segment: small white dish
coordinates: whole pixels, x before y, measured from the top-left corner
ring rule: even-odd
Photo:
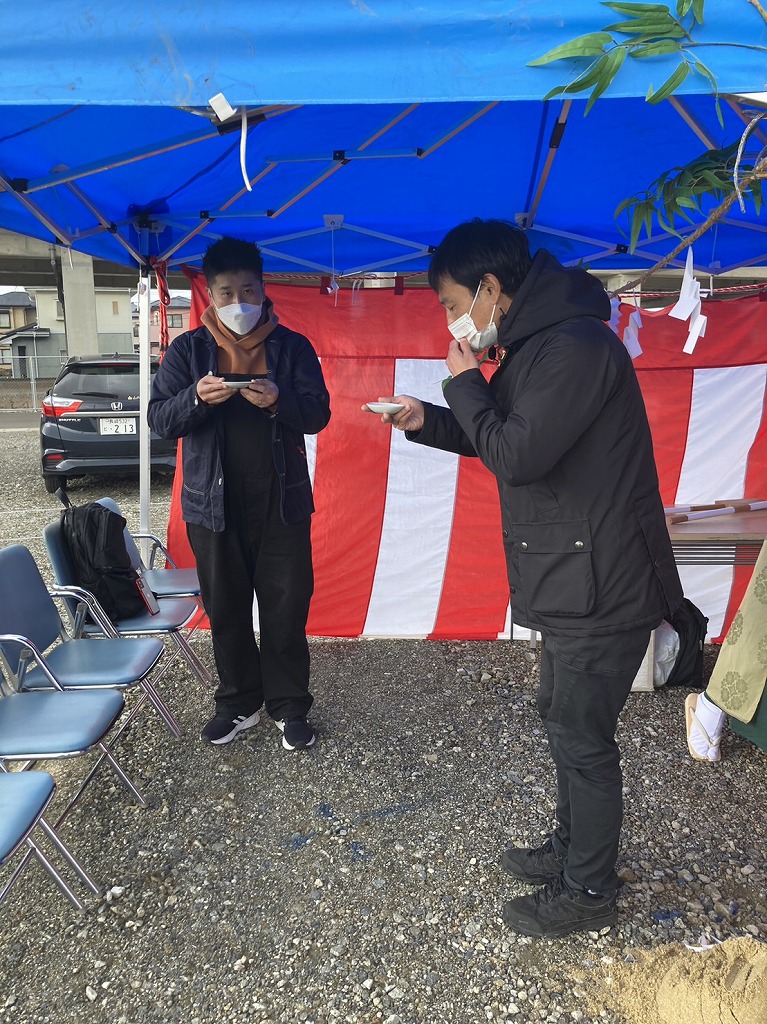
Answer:
[[[400,411],[405,407],[402,404],[386,402],[368,402],[366,407],[374,413],[379,414],[393,414]]]

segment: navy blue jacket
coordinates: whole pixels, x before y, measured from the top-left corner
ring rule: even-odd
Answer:
[[[217,344],[207,328],[202,327],[176,337],[169,347],[154,378],[148,410],[148,424],[161,438],[183,438],[183,484],[181,501],[183,520],[217,532],[225,529],[223,459],[224,433],[220,409],[201,403],[196,391],[197,382],[211,371],[217,376]],[[327,425],[330,417],[329,397],[317,356],[308,339],[278,324],[264,343],[269,379],[277,384],[279,391],[276,416],[271,418],[272,457],[280,483],[282,520],[289,524],[306,519],[315,510],[305,451],[304,435],[317,433]]]
[[[480,458],[497,478],[513,619],[517,623],[555,636],[618,632],[645,625],[655,627],[681,603],[682,591],[664,518],[648,420],[634,368],[626,348],[607,325],[611,304],[599,281],[579,268],[564,268],[553,256],[541,249],[499,327],[499,341],[505,353],[489,384],[478,368],[463,372],[444,387],[449,409],[426,404],[424,429],[408,438],[427,445]]]

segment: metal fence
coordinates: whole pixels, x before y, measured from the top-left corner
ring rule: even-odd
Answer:
[[[25,378],[0,378],[0,409],[15,409],[35,411],[39,411],[43,397],[54,382],[55,377]]]

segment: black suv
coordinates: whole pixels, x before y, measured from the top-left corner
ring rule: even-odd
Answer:
[[[66,487],[68,478],[91,474],[138,471],[139,464],[139,356],[117,354],[111,357],[73,357],[65,365],[43,401],[40,431],[42,473],[46,490],[53,494],[59,486]],[[172,472],[176,463],[176,441],[161,439],[151,433],[151,468]],[[150,368],[152,376],[158,369],[158,360],[152,360]]]

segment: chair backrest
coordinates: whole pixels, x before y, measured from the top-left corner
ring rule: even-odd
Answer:
[[[27,548],[20,545],[14,545],[0,550],[0,633],[22,635],[29,639],[43,652],[60,636],[61,622],[58,608],[49,593],[33,557]]]
[[[45,544],[55,581],[60,586],[77,586],[76,577],[64,536],[61,520],[57,520],[46,525],[43,530],[43,536]],[[64,600],[72,616],[76,616],[79,601],[75,598]]]
[[[130,559],[131,567],[138,571],[144,568],[140,552],[126,524],[124,531],[125,544]],[[103,497],[97,500],[102,505],[119,515],[122,515],[118,505],[111,497]]]

